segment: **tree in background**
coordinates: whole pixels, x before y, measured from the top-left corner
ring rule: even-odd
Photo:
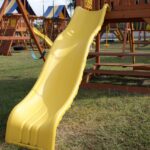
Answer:
[[[74,0],[68,0],[68,9],[70,9],[70,16],[74,15],[73,14],[73,12],[76,6],[76,1]]]
[[[72,9],[73,8],[74,9],[76,5],[76,0],[68,0],[69,5],[67,5],[69,6],[67,7]]]

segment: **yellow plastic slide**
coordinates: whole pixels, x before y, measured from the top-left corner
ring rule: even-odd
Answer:
[[[54,44],[53,43],[50,38],[46,35],[42,34],[37,28],[33,27],[33,30],[35,34],[45,40],[45,41],[50,47]]]
[[[84,69],[86,64],[86,60],[88,55],[90,46],[94,38],[101,29],[105,16],[108,5],[105,5],[102,10],[98,11],[91,11],[85,10],[80,7],[76,8],[74,15],[66,30],[60,34],[54,43],[48,56],[43,69],[36,83],[30,92],[12,111],[10,115],[7,123],[6,138],[6,142],[19,145],[30,149],[45,150],[55,150],[55,144],[56,130],[59,123],[65,113],[71,105],[78,91],[82,78]]]

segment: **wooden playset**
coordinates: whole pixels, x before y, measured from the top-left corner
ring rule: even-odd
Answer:
[[[68,13],[67,6],[63,5],[58,5],[60,6],[49,6],[44,14],[44,24],[45,34],[49,36],[48,37],[54,41],[58,35],[59,34],[65,29],[68,24],[68,23],[70,19],[70,17]]]
[[[0,31],[0,38],[1,42],[0,49],[0,54],[3,55],[11,55],[11,53],[10,49],[13,43],[14,40],[15,42],[22,41],[26,46],[27,41],[25,40],[29,40],[33,38],[38,49],[41,55],[42,55],[42,51],[43,51],[39,43],[38,39],[32,30],[33,22],[36,18],[37,17],[33,15],[35,14],[32,9],[29,5],[26,0],[13,1],[13,0],[9,2],[9,0],[5,0],[1,8],[0,13],[0,20],[1,24]],[[9,13],[6,12],[7,8],[8,8],[10,3],[14,3],[11,8],[10,10],[12,11],[16,9],[20,13],[18,14],[8,14],[12,12],[8,11]],[[28,7],[28,12],[27,10]],[[44,61],[44,58],[43,59]]]
[[[26,24],[22,16],[22,15],[19,14],[20,12],[17,2],[14,0],[13,0],[9,2],[5,9],[4,14],[1,20],[0,33],[0,38],[1,42],[0,49],[0,54],[3,55],[7,55],[5,56],[11,55],[11,49],[12,45],[21,45],[25,47],[27,47],[27,41],[31,40],[30,39],[30,35],[28,33],[28,29]],[[35,15],[35,14],[28,2],[28,1],[23,0],[25,1],[21,1],[24,6],[30,15]],[[19,13],[12,14],[13,10],[14,12],[15,10]],[[30,23],[33,23],[33,19],[31,20],[30,18]]]
[[[148,0],[128,0],[124,1],[120,0],[91,0],[92,2],[92,10],[97,10],[101,8],[105,4],[103,3],[108,3],[110,7],[111,11],[107,12],[104,25],[102,31],[97,35],[96,40],[96,45],[95,52],[90,52],[89,57],[90,58],[95,58],[95,63],[92,69],[89,69],[85,71],[85,77],[82,86],[86,88],[108,89],[121,90],[131,92],[149,93],[150,91],[150,87],[130,86],[116,85],[109,83],[96,83],[90,82],[92,77],[96,75],[104,76],[102,75],[121,76],[137,77],[142,78],[150,78],[150,64],[139,63],[135,60],[137,60],[137,58],[146,57],[144,58],[148,60],[150,55],[150,52],[137,52],[134,45],[140,43],[139,41],[135,41],[133,31],[134,33],[133,23],[136,22],[145,22],[149,24],[150,24],[150,1]],[[124,49],[120,52],[106,51],[102,51],[100,48],[100,35],[103,30],[106,26],[107,25],[111,23],[121,23],[121,22],[126,24],[129,31],[128,32],[127,31],[130,44],[130,51],[128,51]],[[124,58],[130,57],[131,59],[131,63],[125,63],[102,62],[101,56],[102,57],[112,57],[110,58],[116,57],[120,58],[120,62]],[[77,0],[76,3],[77,6],[81,6],[85,8],[85,0]],[[112,68],[119,67],[122,69],[118,70],[101,69],[104,67],[110,67]],[[124,37],[124,45],[127,41],[126,40],[127,33]]]
[[[17,0],[13,0],[9,2],[7,2],[6,6],[3,5],[5,8],[3,13],[1,9],[1,16],[3,16],[1,20],[0,33],[0,42],[1,40],[0,49],[0,55],[4,55],[8,56],[11,55],[11,49],[12,45],[15,45],[20,48],[21,47],[28,49],[28,47],[32,47],[30,48],[36,47],[32,41],[30,35],[30,33],[16,1]],[[55,6],[49,6],[43,15],[44,16],[36,16],[36,15],[32,8],[29,4],[27,0],[21,0],[25,10],[26,10],[28,14],[28,19],[30,24],[33,28],[35,22],[40,19],[43,24],[40,30],[52,40],[54,41],[58,34],[62,32],[66,27],[69,21],[69,15],[67,10],[67,6],[63,5]],[[46,48],[50,47],[44,42],[40,42],[41,46],[41,47]],[[19,13],[11,13],[15,10]]]

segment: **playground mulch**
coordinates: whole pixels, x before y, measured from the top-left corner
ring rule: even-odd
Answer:
[[[56,147],[57,150],[122,150],[131,149],[148,150],[150,147],[150,99],[149,95],[131,94],[123,92],[98,90],[88,90],[80,89],[78,94],[72,105],[72,106],[63,118],[57,130]],[[16,146],[9,145],[4,142],[6,123],[8,116],[13,107],[22,100],[25,96],[31,89],[36,81],[41,70],[43,63],[42,61],[36,61],[32,60],[29,52],[23,52],[18,53],[14,53],[12,57],[4,57],[0,56],[0,150],[22,150],[24,149]],[[139,61],[150,61],[143,58],[143,59]],[[88,65],[91,66],[91,60]],[[107,79],[111,81],[111,78]],[[126,78],[126,83],[128,80]]]

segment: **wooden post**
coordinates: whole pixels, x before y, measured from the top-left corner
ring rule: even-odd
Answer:
[[[134,35],[133,31],[134,33],[133,29],[134,31],[133,23],[130,22],[130,29],[131,27],[130,38],[131,36],[130,43],[131,47],[129,48],[131,48],[131,52],[134,53],[135,53],[134,39]],[[132,59],[133,64],[135,64],[135,60],[136,62],[135,57],[136,56],[133,56]]]
[[[34,39],[35,43],[36,44],[39,51],[42,56],[42,54],[43,52],[38,40],[36,36],[33,31],[32,26],[31,28],[30,22],[28,16],[28,14],[21,1],[22,0],[16,0],[18,4],[18,6],[20,10],[27,25],[31,34],[31,37]],[[43,57],[43,61],[45,61],[45,57]]]
[[[24,8],[27,8],[27,2],[26,4],[27,0],[24,0]]]
[[[81,6],[82,8],[82,0],[76,0],[76,6]]]
[[[98,53],[100,53],[100,34],[99,32],[96,38],[96,48],[95,52]],[[99,10],[100,8],[100,0],[93,0],[96,2],[94,2],[95,4],[94,10],[95,8],[95,10]],[[100,56],[101,55],[97,56],[95,62],[96,60],[96,68],[99,66],[100,62]]]
[[[126,47],[128,40],[131,41],[129,40],[130,38],[130,34],[131,30],[130,32],[131,29],[129,23],[126,23],[125,26],[124,38],[122,39],[124,39],[123,44],[122,52],[125,53]]]

